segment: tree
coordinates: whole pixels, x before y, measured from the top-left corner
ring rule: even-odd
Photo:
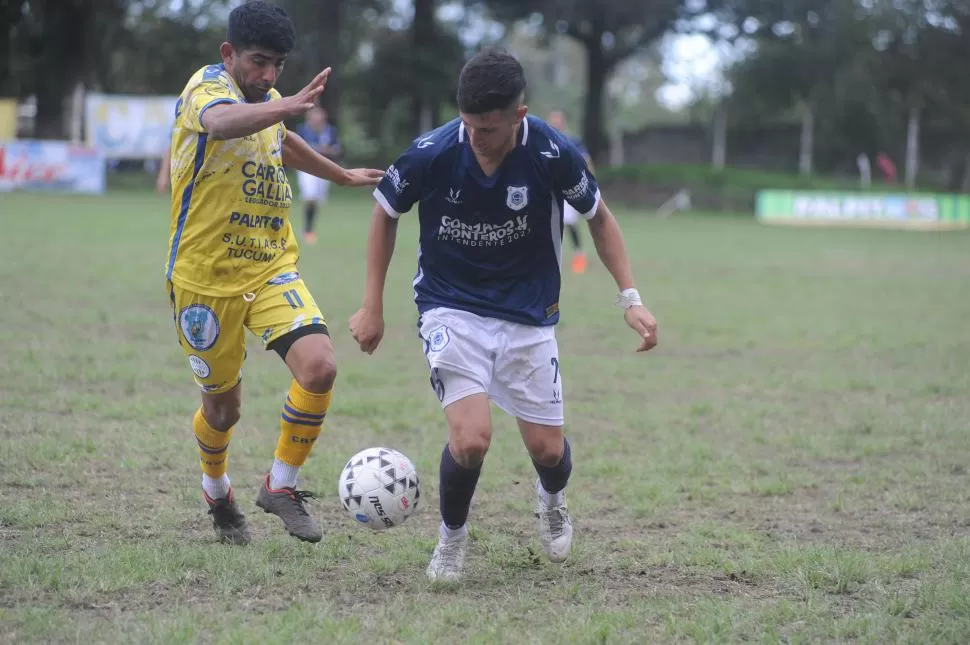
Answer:
[[[601,159],[609,144],[604,123],[605,96],[608,79],[619,63],[649,47],[674,27],[678,20],[691,15],[683,0],[656,0],[650,3],[625,0],[480,0],[479,4],[486,5],[499,20],[510,21],[534,15],[541,16],[540,27],[548,33],[562,33],[579,42],[584,48],[587,64],[586,91],[584,105],[583,136],[594,158]]]
[[[860,152],[900,151],[905,140],[906,177],[909,187],[915,184],[918,169],[921,125],[927,114],[948,115],[955,132],[965,141],[970,130],[960,125],[970,94],[970,81],[952,64],[970,55],[966,34],[970,33],[970,6],[958,0],[922,0],[914,3],[895,0],[792,0],[782,3],[753,0],[709,0],[723,22],[734,25],[733,35],[746,38],[756,45],[754,52],[730,70],[732,110],[750,119],[762,119],[797,110],[824,131],[824,147],[819,150],[829,161],[844,167]]]
[[[871,26],[852,3],[844,0],[791,0],[785,3],[733,2],[733,20],[740,22],[738,33],[744,30],[756,46],[755,51],[729,69],[728,75],[733,87],[732,97],[729,103],[734,111],[743,111],[758,118],[794,110],[802,125],[799,167],[801,174],[810,174],[814,167],[815,126],[819,112],[832,101],[832,92],[843,75],[852,73],[861,56],[868,56],[873,49]]]
[[[9,39],[10,64],[16,77],[8,80],[15,83],[17,95],[24,96],[33,94],[36,98],[35,137],[61,139],[67,136],[64,117],[66,101],[87,71],[94,34],[95,17],[105,5],[94,0],[26,0],[20,3],[6,3],[4,18],[14,17],[16,22],[6,29]]]

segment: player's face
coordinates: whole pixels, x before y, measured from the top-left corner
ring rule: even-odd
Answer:
[[[514,139],[518,127],[525,115],[528,109],[522,105],[506,110],[496,110],[482,114],[472,114],[460,113],[471,146],[477,156],[490,158],[502,155],[515,146]]]
[[[224,64],[249,102],[259,102],[275,85],[285,63],[286,55],[259,47],[240,50],[234,49],[230,43],[224,43],[222,50]]]

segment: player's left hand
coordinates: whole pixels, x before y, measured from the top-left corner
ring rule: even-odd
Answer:
[[[361,168],[355,169],[348,169],[347,174],[346,181],[343,185],[351,187],[360,187],[373,186],[377,184],[385,174],[384,170]]]
[[[624,317],[628,325],[638,333],[641,338],[641,342],[636,351],[641,352],[648,351],[657,345],[657,322],[653,315],[644,306],[632,306],[625,310]]]

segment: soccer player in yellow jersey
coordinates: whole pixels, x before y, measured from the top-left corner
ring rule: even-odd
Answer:
[[[346,170],[318,153],[283,125],[283,120],[305,114],[325,87],[329,67],[297,94],[283,98],[273,87],[295,39],[292,22],[282,9],[258,0],[238,6],[230,15],[227,41],[220,46],[222,64],[205,66],[191,77],[177,102],[171,149],[172,216],[166,273],[179,341],[202,392],[202,404],[192,422],[201,457],[203,496],[220,540],[244,545],[250,541],[250,528],[234,497],[227,473],[228,449],[241,406],[241,370],[245,355],[245,328],[260,336],[266,348],[278,352],[294,376],[281,412],[281,428],[274,461],[258,492],[256,506],[281,518],[288,533],[304,541],[319,542],[323,532],[303,506],[309,492],[297,490],[298,474],[319,434],[329,406],[336,367],[325,320],[297,270],[298,247],[289,219],[292,194],[283,165],[348,186],[374,186],[384,173],[378,170]]]

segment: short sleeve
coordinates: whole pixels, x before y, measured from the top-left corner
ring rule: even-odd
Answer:
[[[374,197],[390,217],[397,218],[408,212],[421,197],[425,172],[425,166],[429,161],[414,144],[413,145],[390,165],[374,192]]]
[[[183,126],[190,130],[201,132],[205,131],[202,121],[205,111],[215,105],[226,103],[237,103],[238,101],[234,93],[220,73],[208,70],[204,73],[200,82],[190,89],[181,106],[181,116]]]
[[[584,154],[578,147],[568,140],[564,139],[556,142],[560,149],[560,154],[558,158],[553,160],[554,186],[558,196],[570,205],[586,219],[592,218],[595,214],[600,198],[600,193],[598,185],[587,165]]]

